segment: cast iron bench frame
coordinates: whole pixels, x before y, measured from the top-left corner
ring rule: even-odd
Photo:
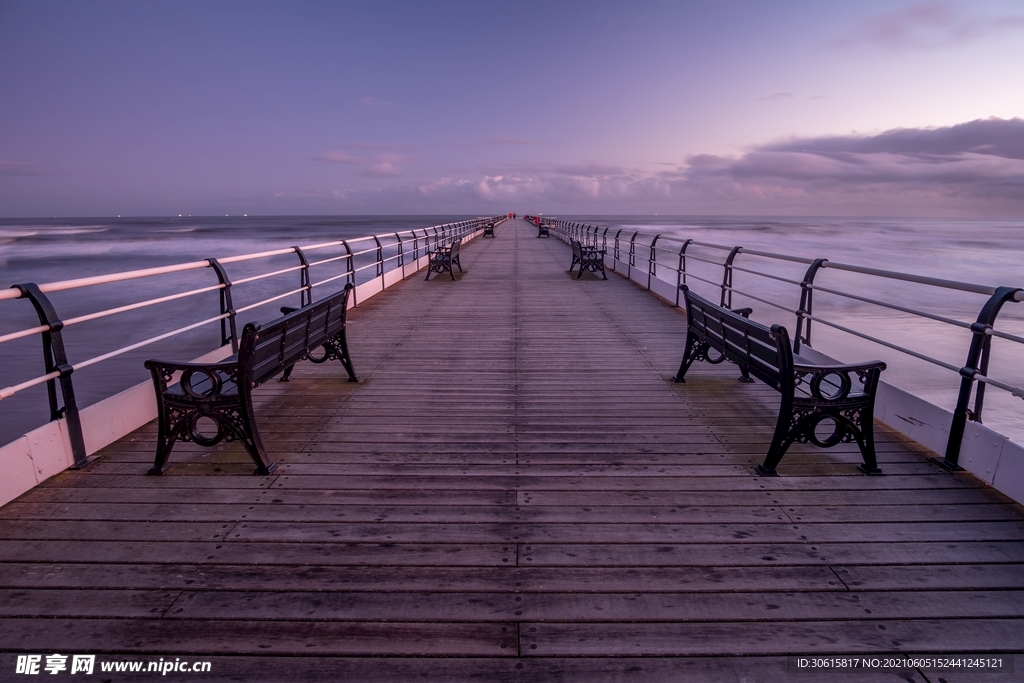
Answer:
[[[485,225],[483,229],[482,237],[490,237],[495,238],[495,224],[492,222]]]
[[[687,320],[687,337],[683,359],[674,381],[684,382],[686,373],[693,361],[700,360],[716,364],[727,359],[737,364],[742,372],[741,381],[751,382],[751,374],[781,393],[779,413],[772,441],[764,462],[755,469],[761,476],[777,476],[776,468],[792,442],[811,443],[824,448],[855,441],[864,461],[858,468],[866,474],[882,474],[877,464],[873,434],[873,415],[875,396],[880,374],[887,367],[883,361],[872,361],[860,364],[820,365],[794,354],[786,327],[776,324],[769,328],[744,316],[749,310],[733,311],[713,303],[691,292],[686,285],[681,285],[685,300]],[[832,421],[833,432],[824,438],[816,431],[821,422]]]
[[[579,270],[576,280],[580,279],[585,271],[596,272],[599,270],[606,281],[607,277],[604,266],[604,262],[606,251],[595,247],[589,247],[574,239],[570,239],[572,250],[572,263],[569,270],[570,274],[579,263]]]
[[[452,266],[457,266],[461,272],[463,272],[460,261],[460,240],[457,239],[450,244],[439,248],[429,256],[429,262],[425,280],[429,280],[430,274],[434,272],[441,273],[446,271],[450,273],[453,280],[456,279]]]
[[[144,366],[151,371],[158,405],[159,431],[156,459],[147,474],[158,475],[166,471],[171,450],[178,440],[209,447],[224,441],[239,441],[257,466],[254,474],[267,475],[277,467],[268,457],[259,434],[252,403],[252,391],[283,371],[282,381],[288,381],[295,363],[306,358],[320,363],[333,359],[339,360],[347,371],[349,382],[357,382],[347,345],[345,331],[348,303],[353,286],[347,283],[343,290],[327,298],[298,309],[282,308],[285,315],[264,325],[249,323],[243,328],[237,353],[219,363],[200,363],[148,360]],[[202,417],[212,420],[218,430],[212,436],[201,431],[197,423]],[[180,381],[173,383],[176,372],[181,372]],[[313,352],[323,346],[322,355]]]

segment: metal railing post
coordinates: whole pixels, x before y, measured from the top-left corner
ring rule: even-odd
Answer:
[[[979,386],[974,412],[969,409],[970,397],[976,376],[985,374],[983,367],[987,369],[991,340],[990,334],[995,321],[1004,303],[1016,300],[1015,295],[1021,289],[1002,286],[997,288],[980,311],[976,321],[970,328],[973,334],[965,365],[960,369],[961,383],[956,407],[953,414],[944,458],[934,460],[940,465],[951,471],[958,471],[964,469],[958,465],[959,456],[967,420],[981,421],[980,411],[983,401],[983,387]]]
[[[629,254],[627,274],[626,275],[627,279],[631,279],[631,272],[635,264],[635,240],[640,231],[636,231],[630,239],[629,248]]]
[[[236,312],[232,303],[231,282],[226,271],[216,258],[206,259],[210,267],[214,269],[219,281],[223,286],[220,290],[220,313],[228,317],[221,319],[221,346],[231,344],[233,354],[238,352],[238,341],[236,325]]]
[[[68,362],[61,332],[64,326],[51,302],[35,283],[26,283],[13,286],[20,291],[22,297],[29,299],[36,311],[40,324],[49,328],[40,335],[42,339],[45,375],[58,371],[59,377],[46,381],[52,421],[65,419],[71,449],[74,460],[73,469],[79,469],[90,463],[86,453],[83,431],[71,377],[74,369]],[[56,386],[57,379],[60,383],[63,408],[58,405]]]
[[[820,258],[814,261],[808,268],[800,285],[801,289],[800,305],[796,313],[796,325],[795,334],[793,338],[794,352],[799,353],[801,344],[811,346],[811,319],[813,304],[813,282],[818,270],[824,266],[828,261]]]
[[[677,284],[675,296],[675,306],[679,307],[680,303],[679,294],[681,285],[686,284],[686,268],[685,253],[688,247],[693,241],[693,239],[686,239],[681,246],[679,253],[679,259],[677,271]]]
[[[398,242],[398,250],[397,267],[401,268],[403,280],[406,276],[404,258],[403,241],[399,232],[395,232],[395,237]]]
[[[656,244],[661,235],[659,232],[653,239],[650,245],[650,253],[648,275],[647,290],[651,290],[651,284],[653,279],[656,275]]]
[[[382,292],[385,288],[383,256],[383,252],[381,243],[378,237],[374,234],[373,239],[376,245],[376,269],[375,277],[379,277],[381,281]]]
[[[300,276],[300,286],[303,290],[300,293],[300,306],[303,307],[312,303],[312,290],[309,272],[309,263],[307,258],[299,246],[293,246],[292,248],[298,257],[301,265]]]
[[[731,251],[724,264],[723,283],[721,286],[722,291],[721,302],[720,304],[723,308],[732,309],[732,296],[733,274],[732,264],[736,256],[742,251],[742,247],[736,246]]]

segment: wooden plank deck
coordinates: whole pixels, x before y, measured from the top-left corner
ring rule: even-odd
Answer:
[[[862,477],[855,448],[793,447],[773,479],[753,476],[770,440],[778,396],[765,386],[735,382],[735,367],[695,365],[684,385],[672,384],[685,332],[685,316],[622,278],[567,275],[569,248],[518,221],[498,227],[496,240],[475,240],[462,251],[465,275],[403,282],[351,311],[350,342],[360,385],[347,384],[340,366],[299,365],[291,383],[265,385],[257,410],[265,441],[280,469],[271,477],[253,477],[251,460],[234,444],[208,450],[179,445],[165,477],[143,477],[156,446],[152,424],[109,446],[86,471],[64,473],[0,509],[0,653],[0,680],[13,679],[16,653],[94,653],[102,660],[208,659],[213,670],[187,680],[492,681],[1024,681],[1024,658],[1017,657],[1017,673],[795,671],[785,654],[1024,653],[1024,510],[970,476],[949,474],[929,462],[925,449],[883,428],[877,438],[883,477]],[[106,680],[153,680],[144,674],[117,674]]]

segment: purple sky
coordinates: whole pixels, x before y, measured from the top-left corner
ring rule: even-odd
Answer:
[[[0,217],[146,215],[558,212],[596,214],[776,214],[1024,217],[1024,7],[1019,0],[974,0],[967,2],[673,0],[657,1],[420,2],[94,1],[0,0]]]

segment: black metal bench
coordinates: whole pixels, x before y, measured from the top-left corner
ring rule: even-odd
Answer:
[[[538,230],[538,238],[543,237],[550,237],[549,231],[549,227],[543,220],[538,220],[537,224]]]
[[[777,476],[776,468],[790,445],[795,442],[810,443],[826,448],[845,442],[857,441],[864,461],[858,468],[866,474],[881,474],[876,461],[873,433],[873,413],[876,388],[885,363],[880,361],[848,365],[817,365],[793,353],[788,332],[781,324],[769,328],[733,311],[717,305],[691,292],[686,285],[682,285],[687,313],[687,338],[683,359],[674,381],[682,383],[689,366],[696,360],[718,363],[728,359],[740,367],[743,381],[750,381],[750,374],[781,393],[779,413],[772,441],[764,462],[756,468],[759,475]]]
[[[453,280],[456,279],[454,275],[453,266],[457,266],[462,273],[463,271],[459,260],[460,240],[456,240],[449,245],[439,248],[429,256],[429,263],[425,280],[429,280],[430,274],[434,272],[441,273],[446,271],[450,273]]]
[[[492,222],[485,225],[483,229],[483,233],[482,237],[495,237],[495,224]]]
[[[154,466],[147,472],[152,475],[162,474],[167,468],[170,453],[176,441],[193,442],[206,448],[224,441],[239,441],[257,466],[255,474],[267,475],[277,467],[269,459],[259,434],[252,404],[252,391],[279,373],[284,373],[281,381],[288,381],[293,367],[298,361],[309,358],[317,362],[338,359],[347,371],[350,383],[357,381],[348,351],[345,333],[347,307],[352,285],[347,284],[344,290],[322,300],[292,311],[264,325],[249,323],[242,330],[238,353],[218,363],[196,363],[149,360],[144,364],[151,372],[157,396],[159,427],[158,443]],[[172,383],[177,372],[182,374],[178,382]],[[321,354],[314,353],[318,347],[324,348]]]
[[[593,247],[589,247],[576,240],[570,240],[573,254],[572,261],[569,271],[571,273],[578,263],[579,267],[577,279],[580,279],[585,271],[589,271],[595,273],[599,270],[602,274],[603,278],[607,279],[604,266],[604,259],[607,251]]]

